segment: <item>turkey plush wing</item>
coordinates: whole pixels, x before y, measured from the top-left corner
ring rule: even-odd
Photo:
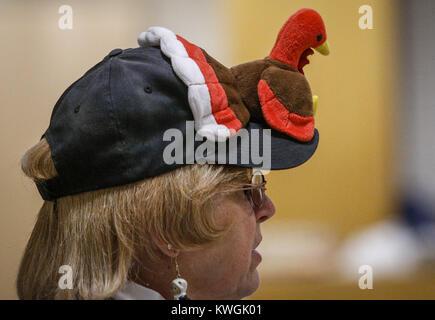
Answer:
[[[275,66],[271,66],[263,71],[261,78],[257,86],[257,91],[264,119],[273,128],[303,142],[308,142],[313,138],[314,132],[313,101],[310,87],[304,75],[294,71],[281,69]]]

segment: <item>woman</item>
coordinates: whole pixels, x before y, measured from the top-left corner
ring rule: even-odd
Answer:
[[[160,298],[174,299],[170,289],[171,282],[176,278],[175,257],[182,277],[188,281],[187,296],[192,299],[239,299],[251,295],[259,286],[259,276],[256,269],[262,258],[255,250],[261,240],[260,224],[272,216],[275,211],[272,201],[264,193],[264,185],[252,186],[249,177],[251,170],[227,166],[197,164],[183,167],[159,176],[123,186],[63,197],[57,201],[57,213],[52,202],[46,201],[41,209],[21,265],[18,280],[18,296],[23,299],[104,299],[112,297],[122,299]],[[27,153],[23,160],[23,170],[30,177],[36,179],[48,179],[56,174],[47,143],[45,138]],[[74,273],[73,289],[61,289],[58,285],[59,275],[58,270],[61,265],[69,265]]]
[[[262,258],[255,249],[261,241],[260,224],[273,216],[275,210],[271,200],[265,194],[265,179],[258,169],[285,169],[301,165],[313,155],[318,143],[318,132],[312,126],[310,142],[272,129],[258,114],[250,120],[248,114],[237,134],[225,127],[223,136],[232,135],[222,142],[188,133],[195,112],[200,113],[205,129],[210,124],[217,133],[222,127],[210,115],[210,92],[219,93],[218,102],[228,107],[230,99],[224,93],[231,92],[233,101],[241,101],[234,79],[225,83],[200,83],[191,81],[202,79],[194,60],[186,56],[171,60],[163,54],[158,45],[123,50],[115,49],[66,90],[54,107],[49,126],[38,143],[25,154],[22,160],[22,170],[34,181],[44,201],[22,260],[17,281],[18,296],[24,299],[240,299],[253,293],[259,286],[259,276],[256,269]],[[214,116],[222,120],[234,119],[231,109],[213,109]],[[277,110],[273,118],[290,125],[288,113]],[[182,52],[175,36],[171,36],[173,48],[166,46],[168,52]],[[213,69],[204,67],[204,61],[199,62],[210,78],[216,78]],[[306,124],[301,117],[293,114],[296,123]],[[183,68],[174,71],[173,61]],[[230,84],[235,87],[224,90],[220,87]],[[229,68],[225,73],[231,79]]]

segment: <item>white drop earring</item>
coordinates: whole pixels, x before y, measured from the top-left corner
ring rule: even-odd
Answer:
[[[179,266],[177,261],[177,257],[174,258],[175,262],[176,272],[177,278],[175,279],[171,282],[171,286],[170,288],[172,293],[175,300],[190,300],[187,295],[187,281],[181,277],[179,270]],[[168,243],[168,250],[172,250],[172,245]]]

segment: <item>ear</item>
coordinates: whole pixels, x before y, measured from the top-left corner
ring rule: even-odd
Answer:
[[[156,245],[162,253],[166,256],[173,258],[178,256],[180,252],[181,251],[172,247],[174,246],[170,246],[167,242],[161,241],[163,240],[156,238],[158,237],[153,237],[153,240]]]

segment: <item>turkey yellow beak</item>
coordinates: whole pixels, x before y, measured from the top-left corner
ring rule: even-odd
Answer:
[[[313,49],[315,50],[321,54],[325,56],[329,55],[330,51],[329,48],[329,44],[327,40],[323,43],[323,44]]]

